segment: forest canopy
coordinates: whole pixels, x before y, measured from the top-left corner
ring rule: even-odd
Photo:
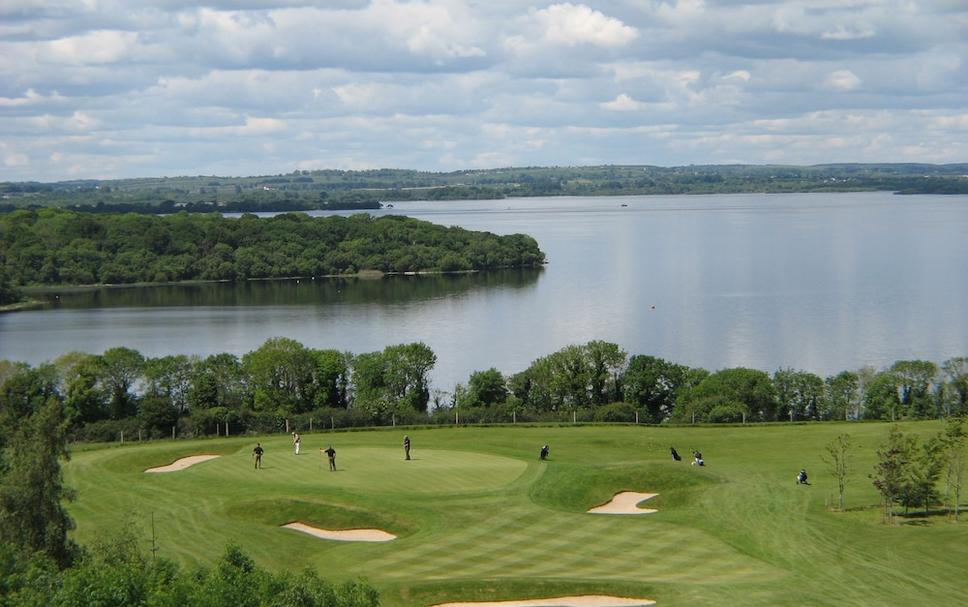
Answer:
[[[60,209],[21,210],[0,216],[0,272],[12,286],[122,284],[195,280],[228,280],[353,274],[366,270],[394,273],[429,271],[451,272],[516,267],[537,267],[546,259],[533,237],[519,234],[504,236],[439,225],[402,216],[372,217],[364,213],[350,216],[311,217],[301,213],[287,213],[264,219],[251,214],[231,219],[218,214],[189,214],[184,212],[168,216],[129,214],[86,214]]]

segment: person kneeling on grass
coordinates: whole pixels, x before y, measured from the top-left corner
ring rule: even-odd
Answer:
[[[541,460],[545,460],[548,458],[550,450],[548,445],[544,445],[541,449],[539,455],[539,456]]]
[[[808,485],[807,474],[805,470],[806,469],[802,469],[797,475],[796,480],[797,484],[801,484]]]
[[[694,460],[692,463],[692,465],[704,466],[704,460],[702,456],[701,452],[694,450],[693,452]]]

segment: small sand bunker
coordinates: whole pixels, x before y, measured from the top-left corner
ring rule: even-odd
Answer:
[[[579,596],[567,596],[538,599],[528,599],[504,601],[482,602],[458,602],[434,605],[433,607],[637,607],[654,605],[655,601],[648,599],[628,598],[600,595],[581,595]]]
[[[368,542],[384,542],[396,539],[395,535],[379,529],[364,529],[332,530],[317,528],[297,522],[294,522],[283,525],[282,527],[302,532],[323,539],[339,541]]]
[[[654,497],[659,494],[648,493],[628,492],[620,492],[615,495],[612,500],[607,503],[588,510],[589,513],[608,514],[646,514],[658,512],[654,509],[650,509],[638,508],[636,504]]]
[[[183,470],[193,465],[216,458],[221,457],[218,455],[196,455],[179,459],[172,463],[166,466],[150,468],[144,471],[147,473],[161,473],[178,471]]]

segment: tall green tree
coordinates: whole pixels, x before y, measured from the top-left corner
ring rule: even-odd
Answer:
[[[676,401],[676,396],[679,389],[686,386],[687,367],[669,362],[661,358],[647,355],[633,355],[630,359],[622,381],[625,401],[645,408],[651,422],[658,423],[672,414]]]
[[[827,404],[828,418],[833,419],[841,418],[845,420],[858,419],[860,415],[860,380],[857,373],[850,371],[844,371],[828,377],[824,380],[825,400]]]
[[[949,513],[953,514],[954,519],[958,520],[960,513],[960,502],[965,473],[968,442],[968,433],[965,428],[965,417],[951,417],[946,420],[945,425],[940,437],[940,457],[944,471],[945,485],[945,500]]]
[[[933,418],[936,414],[931,395],[931,388],[939,369],[935,363],[923,360],[901,360],[895,362],[889,370],[896,381],[896,389],[898,393],[898,400],[905,415],[917,419]]]
[[[33,413],[23,418],[6,443],[0,461],[0,542],[6,542],[27,553],[42,553],[62,567],[69,566],[76,553],[77,547],[67,535],[74,525],[63,504],[64,500],[72,499],[74,493],[63,484],[60,462],[69,458],[66,442],[66,425],[61,404],[56,398],[50,398]]]
[[[622,388],[621,381],[624,374],[628,355],[616,344],[599,340],[587,342],[583,348],[588,364],[590,398],[593,405],[602,405],[621,400],[622,396]]]
[[[131,416],[136,413],[136,399],[131,390],[137,380],[141,378],[144,366],[144,358],[138,351],[124,347],[116,347],[107,350],[98,357],[98,369],[101,382],[108,397],[110,414],[112,419],[122,419]]]
[[[503,404],[507,400],[509,393],[506,380],[502,373],[494,367],[483,371],[476,371],[471,374],[468,381],[466,390],[462,393],[461,406],[487,406],[495,404]]]
[[[944,388],[942,396],[942,413],[945,417],[968,414],[968,357],[954,357],[942,362],[941,370],[944,381]]]
[[[906,488],[915,446],[913,438],[905,435],[896,425],[892,425],[886,441],[877,451],[877,459],[871,479],[874,487],[880,492],[885,522],[893,525],[895,516],[893,506],[903,498]]]
[[[317,386],[314,381],[316,361],[311,351],[298,342],[289,338],[277,337],[268,340],[256,350],[245,354],[242,359],[243,370],[249,380],[253,406],[257,410],[280,411],[286,413],[298,413],[311,410],[314,404]]]

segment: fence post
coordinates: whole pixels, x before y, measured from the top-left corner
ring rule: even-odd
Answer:
[[[228,437],[229,435],[229,423],[227,420],[225,423],[225,436]]]
[[[138,431],[138,441],[141,442],[142,440],[142,431],[140,428]]]
[[[331,429],[335,429],[335,424],[334,419],[331,415]]]
[[[289,434],[290,432],[289,421],[287,417],[285,420],[286,433]]]
[[[313,428],[313,417],[310,417],[309,422],[309,431],[312,432]]]
[[[576,410],[573,410],[573,424],[576,424],[577,422],[577,415]]]
[[[172,438],[174,441],[175,437],[176,431],[176,426],[173,425],[172,428]]]
[[[123,446],[124,443],[124,434],[123,429],[120,433],[120,441]]]
[[[512,423],[515,424],[516,424],[516,410],[513,410],[512,413]]]
[[[395,414],[392,414],[392,427],[395,427]]]
[[[635,423],[638,424],[639,424],[639,413],[637,410],[635,413]]]

